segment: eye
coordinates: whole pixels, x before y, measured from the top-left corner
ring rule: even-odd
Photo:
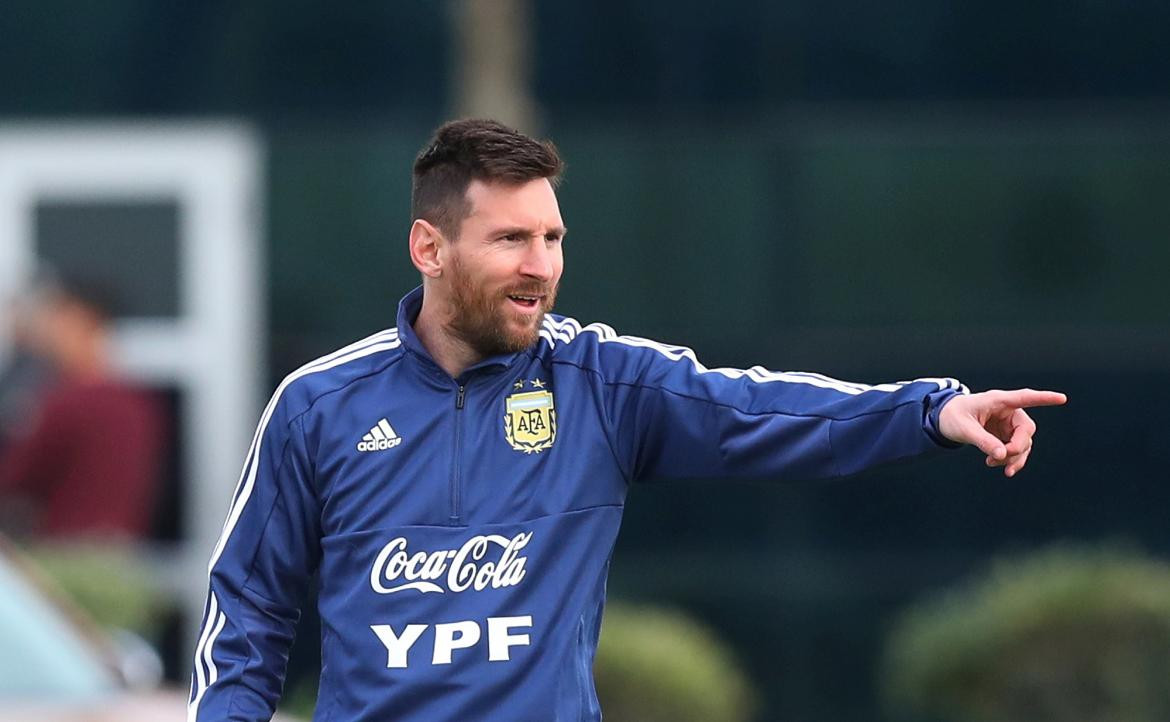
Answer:
[[[524,240],[524,238],[521,234],[517,233],[510,233],[501,237],[501,240],[505,240],[511,242],[516,242]]]

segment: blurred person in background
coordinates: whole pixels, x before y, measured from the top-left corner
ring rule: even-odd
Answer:
[[[150,532],[164,442],[165,417],[158,398],[118,377],[111,365],[109,341],[113,304],[105,289],[77,278],[60,278],[47,290],[21,332],[24,362],[30,368],[43,367],[35,373],[52,375],[34,403],[14,401],[6,410],[7,443],[0,447],[0,497],[7,512],[1,519],[10,534],[56,541],[69,538],[140,539]],[[23,518],[12,518],[19,509]]]

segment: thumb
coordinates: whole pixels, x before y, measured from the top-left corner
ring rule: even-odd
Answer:
[[[1000,461],[1006,458],[1007,452],[1003,442],[983,428],[973,417],[961,426],[961,432],[962,438],[956,440],[973,445],[993,460]]]

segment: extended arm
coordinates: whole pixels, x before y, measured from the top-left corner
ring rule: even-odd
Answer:
[[[585,327],[599,338],[591,362],[603,379],[607,411],[616,430],[614,445],[630,479],[648,476],[772,476],[784,478],[821,478],[855,473],[886,462],[912,457],[941,447],[972,443],[986,453],[989,466],[1004,466],[1008,477],[1017,473],[1027,461],[1036,426],[1022,408],[1065,403],[1064,394],[1042,391],[995,391],[973,394],[952,378],[933,378],[870,386],[803,372],[774,373],[765,369],[707,369],[690,350],[634,337],[619,336],[606,326]]]
[[[946,401],[967,391],[954,379],[936,378],[869,386],[802,372],[775,373],[759,367],[748,369],[707,369],[689,349],[615,334],[605,326],[585,327],[600,339],[585,362],[598,370],[611,426],[616,429],[613,442],[628,477],[761,476],[808,479],[847,475],[890,461],[912,457],[948,444],[937,427],[937,413]]]

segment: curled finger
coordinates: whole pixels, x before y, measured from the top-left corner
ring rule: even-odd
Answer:
[[[1012,430],[1010,439],[1006,445],[1006,450],[1009,457],[1018,455],[1031,446],[1032,438],[1036,430],[1036,425],[1023,409],[1016,409],[1011,418]]]
[[[1005,469],[1005,475],[1010,478],[1024,468],[1031,451],[1030,444],[1027,449],[1012,460]]]

